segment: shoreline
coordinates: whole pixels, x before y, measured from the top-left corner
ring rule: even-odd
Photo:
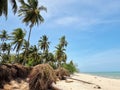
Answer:
[[[120,72],[81,72],[80,74],[87,74],[87,75],[98,76],[98,77],[104,77],[104,78],[108,78],[108,79],[117,79],[117,80],[119,79],[120,80]],[[116,73],[118,73],[118,75]],[[79,73],[78,73],[79,74]]]
[[[59,88],[61,89],[59,90],[120,90],[120,79],[114,79],[102,77],[94,75],[92,75],[81,73],[76,73],[72,75],[71,76],[72,79],[69,78],[69,79],[61,81],[57,81],[57,84],[55,86]]]

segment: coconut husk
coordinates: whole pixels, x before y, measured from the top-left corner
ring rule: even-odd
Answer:
[[[59,68],[55,70],[55,73],[58,79],[62,80],[66,80],[66,76],[70,76],[70,75],[69,71],[63,68]]]
[[[52,83],[55,82],[56,82],[56,76],[53,69],[50,65],[46,64],[42,64],[35,66],[32,70],[28,78],[29,78],[29,84],[30,90],[48,90],[52,87]]]

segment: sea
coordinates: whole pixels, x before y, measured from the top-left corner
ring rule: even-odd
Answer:
[[[109,78],[116,79],[120,79],[120,72],[84,72],[87,74],[98,76]]]

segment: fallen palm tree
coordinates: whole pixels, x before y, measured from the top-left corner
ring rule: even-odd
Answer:
[[[30,90],[50,90],[48,89],[52,90],[50,89],[53,88],[52,84],[53,82],[56,83],[56,78],[57,78],[52,67],[50,65],[46,64],[42,64],[35,66],[32,70],[28,78],[29,78],[29,82]]]
[[[12,64],[14,65],[10,64],[4,64],[0,66],[0,88],[3,88],[4,84],[5,84],[11,81],[11,80],[20,79],[25,79],[28,75],[31,69],[31,68],[26,67],[18,64]]]
[[[68,79],[70,79],[82,82],[82,83],[94,85],[94,88],[100,89],[102,88],[98,85],[97,85],[94,83],[82,80],[70,77],[65,77]]]
[[[26,67],[22,65],[16,64],[4,64],[0,66],[0,90],[1,88],[2,90],[5,85],[12,87],[14,87],[14,86],[15,85],[11,84],[11,81],[19,82],[17,83],[18,84],[16,88],[19,88],[19,84],[20,85],[23,83],[19,81],[21,81],[25,80],[24,81],[24,83],[28,83],[28,86],[25,86],[29,88],[29,90],[60,90],[52,83],[56,83],[57,76],[61,81],[64,77],[65,76],[69,76],[69,74],[67,70],[63,68],[60,68],[56,70],[53,70],[53,69],[50,65],[46,64],[40,64],[35,66],[31,68],[32,67]],[[3,89],[5,90],[11,90],[13,89]],[[12,85],[13,85],[13,86],[9,86]],[[17,89],[20,90],[22,89]],[[27,82],[26,80],[27,78]]]
[[[69,71],[63,68],[59,68],[55,70],[55,73],[58,79],[63,80],[67,79],[66,78],[66,76],[70,76],[70,73],[68,72]]]

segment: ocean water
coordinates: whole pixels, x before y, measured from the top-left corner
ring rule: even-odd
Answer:
[[[85,74],[89,74],[99,76],[103,77],[116,79],[120,79],[120,72],[88,72]]]

